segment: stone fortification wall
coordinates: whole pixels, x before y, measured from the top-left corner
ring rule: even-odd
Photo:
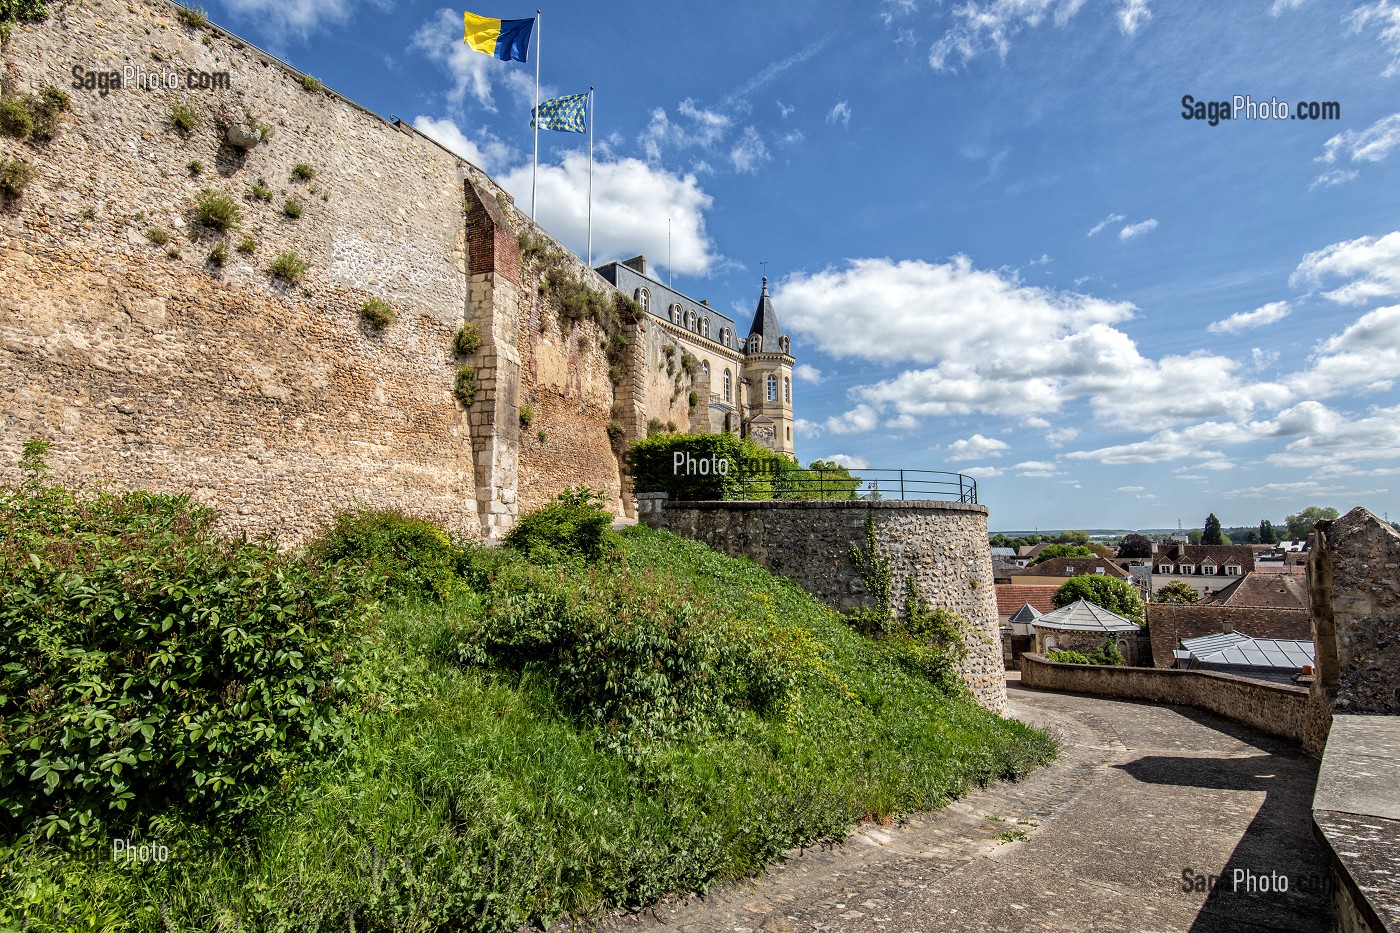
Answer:
[[[1265,682],[1223,673],[1198,671],[1068,664],[1051,662],[1039,654],[1029,653],[1022,656],[1021,683],[1030,687],[1196,707],[1274,735],[1302,742],[1308,691],[1300,687]]]
[[[187,492],[224,511],[229,526],[298,541],[336,511],[353,504],[404,509],[437,519],[459,534],[496,536],[510,526],[522,503],[540,502],[565,485],[586,484],[619,496],[618,461],[607,428],[610,412],[638,407],[630,364],[619,405],[593,327],[525,335],[521,319],[533,305],[535,283],[521,263],[516,235],[529,224],[485,174],[406,127],[382,120],[215,26],[185,24],[165,0],[97,0],[51,8],[47,22],[15,27],[0,64],[6,94],[35,94],[48,85],[67,92],[71,104],[49,142],[0,137],[0,158],[27,162],[33,176],[23,193],[0,206],[0,479],[13,479],[20,446],[27,437],[48,438],[58,479]],[[73,89],[73,66],[82,70],[225,74],[211,88]],[[195,205],[205,189],[230,196],[240,217],[223,233],[199,224]],[[465,319],[479,325],[484,346],[469,359],[453,355],[450,338]],[[454,377],[463,363],[477,369],[478,398],[466,409],[452,397]],[[364,322],[360,311],[370,298],[387,302],[399,319],[381,331]],[[290,252],[310,265],[294,284],[272,275],[273,261]],[[522,451],[518,408],[533,398],[535,418]],[[229,127],[253,128],[251,149],[230,144]],[[575,277],[595,275],[567,253],[564,264]],[[176,107],[188,108],[193,126],[176,127]],[[623,417],[627,439],[641,434],[636,417]]]
[[[907,579],[913,579],[925,601],[959,614],[967,623],[968,656],[963,669],[964,678],[985,707],[1003,713],[1006,705],[1005,680],[987,533],[987,509],[981,505],[927,501],[863,501],[665,502],[663,493],[638,494],[640,517],[649,524],[698,540],[729,554],[746,557],[777,574],[790,578],[835,609],[846,610],[869,605],[870,597],[850,562],[850,547],[866,547],[866,520],[873,520],[878,550],[891,560],[895,601],[901,605]]]
[[[1309,560],[1308,582],[1316,655],[1316,675],[1309,707],[1308,750],[1317,756],[1322,753],[1333,714],[1364,715],[1400,715],[1400,533],[1360,506],[1338,519],[1316,525],[1316,543]]]

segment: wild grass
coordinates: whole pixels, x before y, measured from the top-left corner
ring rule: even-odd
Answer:
[[[172,858],[166,864],[113,865],[110,850],[82,857],[22,837],[0,852],[5,875],[0,927],[132,930],[190,929],[369,930],[432,929],[512,930],[520,924],[653,903],[666,892],[706,889],[722,879],[753,875],[790,847],[843,838],[854,823],[940,807],[980,783],[1024,774],[1055,754],[1049,738],[980,709],[968,695],[946,695],[791,583],[692,541],[638,527],[622,534],[620,551],[601,563],[534,566],[508,551],[466,550],[460,570],[464,583],[444,600],[401,600],[386,609],[364,681],[376,699],[354,724],[352,748],[267,808],[238,838],[215,836],[190,821],[156,827]],[[739,701],[726,716],[618,754],[616,722],[592,719],[571,704],[554,667],[482,652],[484,625],[513,606],[574,606],[607,598],[666,633],[676,627],[739,644],[749,662],[792,672],[792,683],[767,711]]]

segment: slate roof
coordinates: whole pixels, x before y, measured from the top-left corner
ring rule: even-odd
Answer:
[[[998,615],[1010,615],[1017,611],[1019,607],[1028,604],[1041,613],[1046,613],[1054,610],[1053,596],[1058,587],[1051,585],[1043,586],[1029,585],[995,584],[994,588],[997,601]]]
[[[1015,576],[1026,576],[1071,577],[1084,574],[1097,574],[1098,568],[1103,567],[1103,575],[1127,580],[1129,574],[1110,559],[1095,556],[1093,557],[1067,557],[1053,558],[1038,564],[1018,570]]]
[[[1022,623],[1029,624],[1042,617],[1043,613],[1028,603],[1024,603],[1022,607],[1009,617],[1007,621],[1010,623]]]
[[[1136,632],[1140,630],[1139,626],[1126,618],[1081,598],[1066,606],[1041,616],[1032,622],[1033,627],[1064,631],[1095,632],[1105,634],[1128,631]]]
[[[768,293],[766,275],[762,280],[762,291],[748,336],[759,334],[762,338],[762,351],[766,353],[781,352],[779,340],[782,334],[775,311]]]
[[[1201,666],[1245,667],[1278,670],[1299,670],[1302,666],[1314,664],[1313,642],[1309,641],[1274,639],[1256,639],[1239,632],[1215,634],[1180,640],[1181,647],[1189,652],[1193,662]]]
[[[1308,609],[1308,599],[1304,582],[1294,575],[1256,571],[1248,574],[1213,594],[1204,604],[1240,607],[1274,609]]]
[[[1178,555],[1176,545],[1160,545],[1151,558],[1154,569],[1165,562],[1173,565],[1190,564],[1198,568],[1209,558],[1219,567],[1223,567],[1232,560],[1240,566],[1242,575],[1254,570],[1254,552],[1252,547],[1245,545],[1183,545],[1184,555]]]

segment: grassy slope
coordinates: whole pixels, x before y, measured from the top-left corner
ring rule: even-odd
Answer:
[[[329,767],[319,785],[292,790],[285,807],[267,816],[240,845],[204,838],[196,827],[172,826],[161,840],[172,850],[166,866],[113,866],[108,852],[81,860],[40,848],[19,853],[22,868],[5,880],[7,902],[26,888],[36,921],[64,906],[66,917],[92,916],[95,929],[161,929],[158,903],[175,929],[346,929],[352,911],[356,929],[509,929],[523,921],[649,903],[668,891],[702,888],[718,879],[751,874],[789,847],[844,835],[855,821],[939,807],[977,783],[1021,774],[1054,754],[1045,736],[984,712],[968,698],[948,698],[849,628],[799,588],[754,566],[674,536],[638,528],[625,536],[626,566],[696,602],[727,607],[737,623],[805,644],[811,669],[792,703],[767,719],[745,713],[732,733],[670,742],[635,767],[598,748],[598,734],[560,714],[546,680],[431,660],[434,647],[466,626],[480,600],[468,593],[451,606],[421,605],[393,612],[381,664],[402,702],[367,719],[356,752]],[[71,927],[41,922],[34,929]]]

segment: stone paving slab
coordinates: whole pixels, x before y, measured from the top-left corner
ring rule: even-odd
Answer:
[[[998,783],[933,813],[921,814],[896,827],[862,826],[843,843],[796,852],[756,880],[716,886],[707,896],[671,900],[641,915],[617,915],[593,924],[563,924],[564,929],[741,933],[999,931],[1324,931],[1332,929],[1324,857],[1312,835],[1310,805],[1318,766],[1293,745],[1195,710],[1034,691],[1010,684],[1011,714],[1053,734],[1063,747],[1060,759],[1018,783]],[[1183,870],[1220,878],[1213,890],[1184,890]],[[1257,890],[1280,876],[1291,880],[1287,893]],[[1237,870],[1256,890],[1231,890]]]

